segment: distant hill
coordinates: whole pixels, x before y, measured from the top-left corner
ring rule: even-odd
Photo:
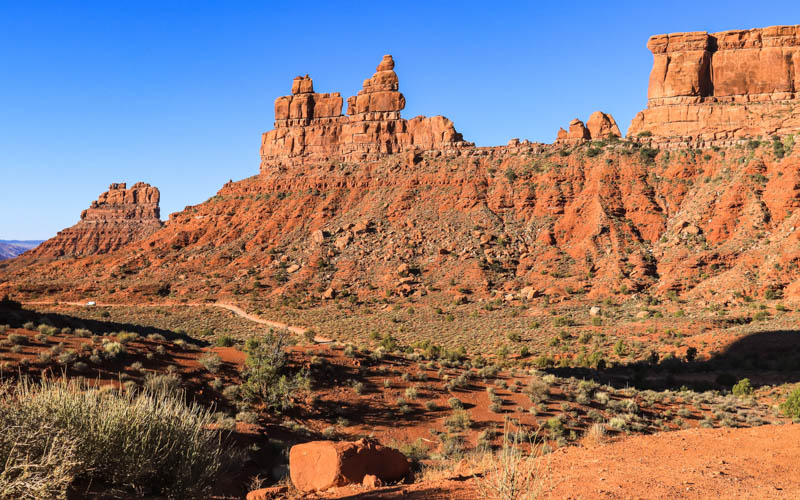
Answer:
[[[19,255],[39,245],[44,240],[0,240],[0,260],[10,259]]]

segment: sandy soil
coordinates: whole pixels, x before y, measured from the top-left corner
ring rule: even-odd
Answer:
[[[782,425],[742,429],[693,429],[650,436],[638,436],[596,448],[573,448],[558,450],[549,457],[552,486],[551,497],[568,499],[699,498],[785,499],[800,498],[800,425]]]

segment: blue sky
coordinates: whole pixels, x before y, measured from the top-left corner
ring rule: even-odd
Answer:
[[[613,114],[624,132],[634,114],[645,106],[647,83],[652,57],[644,45],[651,34],[698,30],[712,31],[800,23],[800,3],[795,1],[751,2],[547,2],[244,2],[0,2],[0,239],[45,239],[77,221],[82,210],[113,182],[148,182],[162,189],[162,217],[212,196],[223,183],[258,173],[260,134],[272,127],[274,98],[289,93],[292,77],[309,72],[318,92],[340,91],[344,97],[355,94],[386,52],[394,55],[401,88],[408,102],[403,116],[444,114],[466,138],[480,145],[504,144],[513,136],[551,143],[559,127],[599,109]]]

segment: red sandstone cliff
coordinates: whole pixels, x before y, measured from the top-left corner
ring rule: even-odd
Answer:
[[[629,137],[653,134],[655,142],[680,145],[703,143],[725,144],[747,137],[776,135],[783,136],[800,132],[800,25],[710,33],[704,32],[676,33],[651,37],[647,45],[653,54],[654,62],[648,89],[648,107],[634,118],[628,132]]]
[[[101,194],[97,200],[92,202],[89,208],[83,211],[77,224],[61,231],[54,237],[44,242],[35,249],[27,253],[26,257],[33,259],[82,256],[112,252],[132,242],[140,240],[152,234],[161,227],[159,203],[160,195],[158,188],[139,182],[128,188],[124,182],[111,184],[108,191]]]
[[[263,134],[261,175],[227,184],[209,201],[172,215],[164,228],[138,242],[97,258],[49,263],[23,268],[0,263],[0,292],[39,293],[44,289],[68,297],[109,294],[116,298],[152,296],[167,282],[178,297],[215,299],[247,293],[251,301],[296,300],[310,307],[343,291],[366,300],[399,295],[451,303],[460,288],[470,288],[473,298],[546,296],[559,300],[572,294],[598,296],[635,291],[657,294],[676,289],[695,298],[724,302],[736,292],[758,296],[766,289],[785,290],[787,298],[800,298],[800,160],[800,152],[791,139],[769,146],[692,149],[677,152],[644,148],[636,141],[596,141],[619,134],[612,117],[595,112],[585,125],[577,119],[553,146],[512,140],[506,147],[478,148],[464,141],[444,117],[404,119],[399,114],[405,104],[390,57],[386,56],[358,95],[349,98],[346,116],[340,94],[315,94],[310,77],[295,78],[290,96],[277,98],[275,129]],[[723,92],[713,71],[703,80],[705,67],[713,68],[721,34],[674,38],[675,46],[654,36],[653,52],[669,54],[652,86],[650,106],[639,119],[653,120],[676,109],[711,109],[730,118],[743,106],[764,105],[764,116],[748,115],[748,129],[725,129],[733,122],[653,121],[654,141],[696,141],[686,127],[708,128],[711,139],[736,138],[746,130],[761,130],[780,119],[767,112],[773,104],[789,110],[782,118],[787,124],[796,118],[794,97],[763,81],[773,78],[748,56],[739,64],[748,85]],[[765,33],[784,33],[778,28],[761,30],[759,47],[735,49],[726,65],[737,65],[735,54],[780,44],[793,62],[796,55],[786,36],[766,37]],[[753,32],[742,32],[734,38],[749,40]]]

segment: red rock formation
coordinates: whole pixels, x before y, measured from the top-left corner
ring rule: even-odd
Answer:
[[[394,482],[402,479],[408,475],[410,470],[408,461],[404,455],[398,451],[381,445],[373,440],[363,439],[353,442],[315,441],[292,446],[289,457],[290,476],[293,484],[301,492],[321,491],[350,484],[361,484],[367,476],[373,476],[372,481]]]
[[[590,117],[586,124],[590,137],[595,140],[604,139],[612,137],[621,137],[621,133],[613,117],[609,114],[604,113],[600,111],[595,111]]]
[[[141,240],[161,228],[159,203],[160,195],[158,188],[139,182],[128,188],[124,182],[111,184],[108,191],[100,195],[98,200],[92,202],[89,208],[83,211],[77,224],[61,231],[53,238],[46,241],[28,254],[35,258],[48,258],[68,256],[81,256],[111,252],[131,242]]]
[[[309,164],[332,161],[360,161],[377,159],[382,155],[409,150],[456,150],[470,146],[455,129],[451,121],[444,117],[417,117],[411,120],[401,118],[400,112],[405,106],[405,97],[398,91],[399,85],[392,57],[386,54],[378,66],[374,75],[364,81],[362,90],[348,99],[347,115],[342,115],[342,96],[338,93],[321,94],[313,92],[313,83],[308,76],[294,78],[292,95],[277,98],[275,104],[275,129],[262,134],[262,172],[274,167]]]
[[[578,144],[592,139],[597,140],[621,136],[619,129],[613,117],[609,114],[604,113],[600,111],[596,111],[590,117],[586,125],[580,120],[576,118],[571,121],[569,127],[569,131],[564,130],[563,128],[559,129],[557,136],[556,143],[565,144]]]
[[[569,127],[569,131],[564,130],[563,128],[559,129],[556,142],[572,144],[578,143],[589,140],[591,138],[587,129],[582,121],[576,118],[571,121]]]
[[[705,142],[723,143],[760,135],[784,135],[800,132],[800,26],[777,26],[762,29],[738,30],[710,34],[705,32],[678,33],[652,36],[647,45],[655,57],[648,90],[648,107],[634,118],[628,132],[628,136],[653,135],[656,142],[690,143]]]

